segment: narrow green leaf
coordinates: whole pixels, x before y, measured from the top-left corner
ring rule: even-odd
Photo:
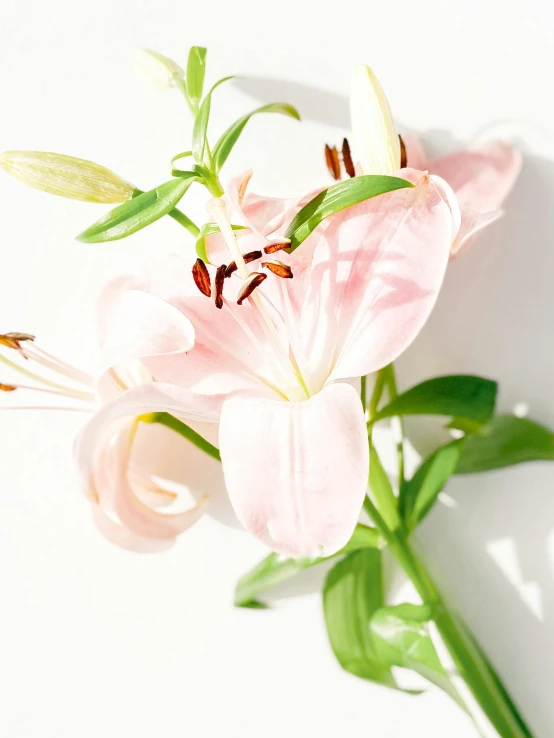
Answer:
[[[213,149],[213,158],[216,171],[219,171],[227,159],[234,145],[251,117],[257,114],[264,113],[279,113],[300,120],[300,115],[293,106],[286,103],[272,103],[258,108],[250,113],[242,117],[230,126],[220,138]]]
[[[425,460],[410,480],[403,483],[400,494],[400,511],[409,532],[413,530],[420,521],[424,518],[431,508],[451,475],[453,474],[459,459],[465,439],[459,439],[441,447]]]
[[[287,228],[285,237],[291,240],[291,250],[297,248],[324,219],[337,212],[371,198],[395,190],[413,187],[412,183],[399,178],[379,175],[364,175],[331,185],[320,193],[301,209]]]
[[[188,151],[181,152],[172,157],[171,162],[172,166],[179,160],[185,158],[191,157],[193,155],[191,150],[186,150]]]
[[[192,153],[195,159],[198,163],[202,163],[204,157],[204,153],[206,142],[207,128],[209,119],[211,103],[211,97],[213,92],[219,85],[228,80],[232,79],[231,75],[220,80],[214,84],[202,102],[196,116],[193,131]]]
[[[382,662],[376,646],[374,636],[369,626],[373,616],[383,605],[383,593],[381,555],[379,549],[364,549],[350,554],[344,559],[335,565],[326,578],[323,594],[323,601],[325,620],[330,643],[337,659],[345,670],[360,677],[394,688],[396,684],[389,666]]]
[[[442,666],[429,634],[426,624],[432,617],[432,609],[425,605],[402,604],[397,606],[384,607],[376,611],[371,618],[371,632],[378,657],[384,664],[411,669],[442,689],[463,706],[459,697]]]
[[[196,252],[199,258],[203,260],[205,263],[209,263],[209,261],[206,250],[206,244],[205,240],[207,236],[221,231],[215,223],[206,223],[201,228],[196,241]],[[245,226],[232,224],[232,229],[236,231],[245,229]]]
[[[186,75],[187,92],[190,100],[193,105],[197,105],[202,96],[205,73],[206,59],[207,49],[202,47],[194,46],[189,51]]]
[[[498,415],[478,434],[465,437],[460,459],[454,473],[459,474],[477,473],[531,461],[554,461],[554,433],[544,426],[527,419],[509,415]]]
[[[469,375],[450,375],[431,379],[420,384],[399,395],[391,402],[378,412],[373,422],[389,417],[407,415],[441,415],[467,419],[483,424],[490,420],[494,412],[497,390],[497,383],[480,377]]]
[[[235,592],[235,606],[240,607],[253,607],[252,602],[256,603],[256,607],[267,606],[258,599],[260,595],[277,585],[293,577],[304,570],[359,549],[378,547],[383,542],[375,529],[359,524],[356,528],[351,539],[342,550],[330,557],[305,558],[295,559],[285,558],[275,553],[269,555],[238,581]]]
[[[98,243],[116,240],[124,238],[149,225],[174,209],[191,184],[198,177],[193,173],[189,173],[190,176],[173,179],[147,192],[141,194],[129,201],[115,208],[79,235],[77,239],[85,243]]]

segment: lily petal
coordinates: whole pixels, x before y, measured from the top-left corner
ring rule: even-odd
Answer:
[[[149,412],[168,412],[182,419],[215,421],[219,414],[222,398],[201,396],[176,387],[152,383],[139,386],[129,390],[100,409],[84,428],[77,439],[75,454],[87,494],[94,506],[94,519],[101,531],[112,541],[131,550],[144,551],[163,550],[173,543],[176,537],[196,521],[203,511],[203,500],[189,510],[172,514],[159,511],[147,503],[144,495],[136,493],[131,483],[130,458],[138,417]]]
[[[451,244],[460,226],[460,212],[452,191],[442,180],[411,170],[401,170],[397,175],[411,180],[417,186],[382,195],[350,208],[331,218],[327,230],[318,237],[309,274],[310,286],[301,308],[301,340],[308,362],[308,375],[313,379],[315,391],[327,381],[368,374],[391,362],[405,350],[425,323],[433,307],[443,280]]]
[[[124,290],[120,295],[116,303],[112,305],[111,320],[106,327],[105,338],[101,353],[101,370],[128,364],[136,360],[153,356],[177,354],[186,352],[194,346],[195,336],[194,327],[188,318],[174,306],[150,293],[137,290]]]
[[[517,180],[522,164],[522,155],[501,141],[492,141],[480,146],[433,160],[430,164],[430,170],[447,181],[455,192],[459,202],[463,208],[475,210],[481,213],[497,211]]]
[[[226,484],[232,504],[239,519],[245,527],[276,551],[291,556],[331,554],[340,549],[349,539],[358,519],[367,486],[369,460],[366,428],[359,397],[349,384],[334,384],[304,402],[290,403],[268,400],[245,393],[238,393],[225,401],[220,422],[220,447]]]

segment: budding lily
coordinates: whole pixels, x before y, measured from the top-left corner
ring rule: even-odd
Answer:
[[[172,87],[176,78],[182,78],[184,73],[180,66],[172,60],[159,53],[148,49],[142,48],[135,51],[135,61],[139,69],[149,81],[153,88],[159,90],[167,89]]]
[[[0,154],[0,164],[5,171],[34,188],[71,199],[101,203],[120,203],[131,199],[135,190],[134,186],[123,179],[107,168],[90,161],[55,153],[34,151],[7,151]]]
[[[373,174],[390,175],[400,168],[401,161],[400,144],[388,102],[377,78],[371,69],[366,65],[357,65],[354,70],[351,82],[351,115],[355,146],[355,151],[364,174]]]

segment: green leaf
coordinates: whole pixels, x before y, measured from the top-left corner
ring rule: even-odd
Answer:
[[[454,473],[461,474],[476,473],[509,466],[525,462],[542,460],[554,461],[554,433],[544,426],[527,419],[509,415],[498,415],[476,435],[465,437],[460,459]]]
[[[202,47],[192,46],[189,52],[186,74],[186,83],[188,96],[193,106],[197,105],[202,96],[205,73],[206,59],[207,49]]]
[[[335,565],[326,578],[323,594],[324,615],[330,643],[337,659],[345,670],[362,678],[395,688],[396,684],[389,666],[381,660],[374,637],[369,625],[373,616],[383,605],[383,593],[381,555],[379,549],[364,549],[350,554],[344,559]]]
[[[272,103],[258,108],[250,113],[242,117],[230,126],[220,138],[214,147],[213,154],[214,163],[216,171],[219,171],[225,162],[237,140],[248,122],[253,115],[264,113],[279,113],[300,120],[300,115],[293,106],[286,103]]]
[[[497,383],[477,376],[467,375],[450,375],[431,379],[420,384],[399,395],[376,414],[373,422],[389,417],[407,415],[441,415],[467,419],[482,424],[488,423],[494,412],[497,390]]]
[[[297,559],[285,558],[275,553],[269,555],[238,581],[235,592],[234,604],[238,607],[268,607],[257,599],[260,595],[277,585],[293,577],[304,570],[346,554],[364,548],[374,548],[381,544],[381,538],[375,529],[359,524],[356,528],[351,539],[342,550],[330,557],[304,558]]]
[[[188,151],[181,152],[172,157],[171,161],[172,167],[175,163],[175,162],[183,158],[187,158],[192,156],[193,155],[191,150],[186,150]]]
[[[197,176],[190,172],[188,177],[175,178],[147,192],[141,194],[129,201],[115,208],[79,235],[77,239],[85,243],[98,243],[116,240],[124,238],[147,226],[173,210]]]
[[[219,80],[212,87],[202,102],[196,116],[193,131],[192,153],[197,162],[202,163],[204,157],[204,153],[206,142],[207,128],[209,119],[211,103],[211,96],[214,91],[219,85],[228,80],[232,79],[232,75]]]
[[[206,263],[210,263],[206,251],[206,244],[205,240],[206,236],[216,233],[221,231],[215,223],[206,223],[201,228],[196,241],[196,252],[199,258]],[[245,229],[245,226],[232,224],[232,229],[236,231]]]
[[[382,663],[411,669],[442,689],[463,706],[459,697],[442,666],[429,634],[426,624],[432,617],[432,608],[426,605],[401,604],[401,605],[381,608],[372,615],[370,627],[377,654]]]
[[[291,240],[291,250],[297,248],[325,218],[344,209],[376,196],[399,189],[413,187],[412,183],[399,178],[379,175],[363,175],[343,182],[339,182],[322,191],[299,211],[286,230],[285,237]]]
[[[403,483],[400,494],[400,511],[409,532],[413,530],[430,510],[449,478],[454,472],[460,457],[465,439],[459,439],[441,447],[425,460],[410,480]]]

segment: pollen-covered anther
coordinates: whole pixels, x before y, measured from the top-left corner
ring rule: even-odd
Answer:
[[[344,138],[342,145],[342,156],[343,162],[346,172],[351,178],[355,177],[355,169],[352,158],[351,153],[350,146],[347,138]]]
[[[192,269],[193,278],[196,285],[201,293],[208,297],[211,297],[211,282],[209,272],[205,263],[198,257]]]
[[[24,358],[26,358],[24,350],[20,344],[27,341],[34,341],[36,337],[30,334],[18,332],[11,332],[6,334],[0,334],[0,345],[4,345],[8,348],[17,350]]]
[[[407,152],[405,144],[401,135],[399,135],[400,149],[400,168],[405,168],[407,165]]]
[[[262,251],[257,250],[244,254],[243,255],[243,259],[246,264],[259,259],[262,258]],[[237,266],[235,261],[232,261],[227,267],[225,277],[229,277],[237,270]]]
[[[267,277],[267,275],[259,272],[252,272],[249,276],[243,283],[237,295],[237,304],[241,305],[243,301],[249,297],[254,291]]]
[[[339,155],[336,147],[331,147],[326,144],[325,149],[325,156],[327,167],[332,177],[336,180],[341,180],[341,169]]]
[[[267,261],[261,263],[262,267],[266,267],[268,269],[273,273],[279,277],[287,279],[293,279],[293,274],[290,266],[279,261]]]
[[[226,275],[227,265],[221,264],[217,269],[214,282],[215,292],[215,305],[217,309],[222,309],[223,305],[223,290],[224,282]]]
[[[290,247],[291,243],[290,239],[280,239],[268,243],[268,245],[264,247],[264,253],[269,255],[288,248]]]
[[[0,392],[12,392],[16,390],[17,388],[15,385],[7,384],[0,383]]]

